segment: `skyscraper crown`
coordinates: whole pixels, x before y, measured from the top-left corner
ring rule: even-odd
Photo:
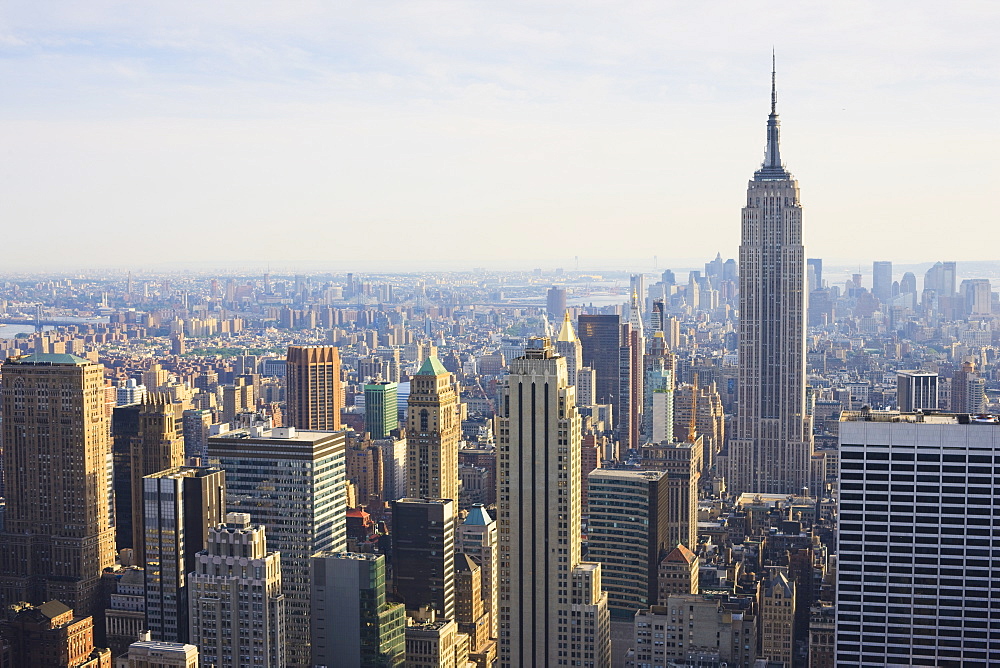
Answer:
[[[774,55],[772,52],[772,75],[771,98],[771,109],[767,123],[767,137],[764,160],[760,169],[755,172],[754,180],[759,181],[791,179],[791,175],[785,170],[780,157],[779,135],[780,123],[776,109],[777,96],[776,91],[776,72]]]

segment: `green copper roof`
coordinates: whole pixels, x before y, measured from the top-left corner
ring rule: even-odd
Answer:
[[[83,364],[91,364],[90,360],[85,359],[71,354],[62,354],[38,353],[12,360],[8,360],[8,363],[25,364],[70,364],[74,365]]]
[[[446,369],[436,356],[429,356],[424,361],[416,375],[423,376],[435,376],[449,373],[447,369]]]
[[[494,523],[494,521],[487,512],[482,504],[474,504],[465,520],[463,524],[475,526],[488,526]]]

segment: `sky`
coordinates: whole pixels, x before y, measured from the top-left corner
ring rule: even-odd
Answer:
[[[1000,2],[855,2],[497,2],[392,1],[32,2],[9,0],[0,5],[0,205],[9,268],[267,265],[273,268],[404,270],[485,267],[607,267],[653,269],[736,255],[746,183],[762,160],[773,48],[777,54],[778,108],[782,123],[782,157],[800,184],[807,255],[832,262],[998,260],[997,187],[1000,180]]]

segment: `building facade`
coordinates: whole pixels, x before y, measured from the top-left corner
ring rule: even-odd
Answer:
[[[500,413],[498,452],[499,609],[499,663],[502,668],[579,665],[596,668],[610,665],[610,636],[607,597],[600,589],[600,564],[581,561],[581,475],[580,470],[581,422],[576,407],[574,387],[568,385],[565,359],[556,355],[548,338],[532,339],[524,356],[512,361]]]
[[[620,315],[579,315],[577,333],[581,344],[582,366],[593,369],[595,377],[593,387],[595,403],[617,405],[619,398],[619,387],[621,332]]]
[[[897,373],[897,405],[900,411],[906,413],[929,409],[938,410],[938,376],[936,372],[902,370]]]
[[[245,668],[252,667],[281,668],[285,667],[285,598],[282,592],[282,573],[279,553],[268,550],[265,526],[251,524],[251,517],[245,513],[227,513],[225,523],[210,529],[207,547],[196,555],[194,571],[190,575],[189,617],[191,642],[200,648],[202,664],[222,668]]]
[[[498,562],[498,545],[497,524],[482,504],[472,506],[465,520],[457,526],[456,541],[456,551],[471,556],[480,565],[482,578],[481,590],[485,607],[490,616],[490,638],[496,638],[498,629]]]
[[[455,615],[455,590],[454,567],[456,516],[456,505],[451,499],[421,499],[403,498],[392,503],[392,544],[394,593],[402,599],[408,611],[416,611],[424,607],[431,607],[439,618],[453,620]]]
[[[299,429],[321,431],[337,431],[341,429],[341,412],[344,406],[344,397],[341,379],[341,363],[338,347],[323,345],[293,346],[288,347],[286,366],[287,401],[284,419],[288,425]]]
[[[115,536],[111,522],[108,465],[111,453],[105,400],[104,367],[70,354],[37,354],[7,360],[2,366],[2,421],[5,497],[5,530],[0,536],[0,605],[5,606],[22,601],[37,604],[52,600],[61,601],[82,616],[99,613],[99,586],[103,570],[115,562]]]
[[[417,373],[411,378],[410,393],[407,404],[407,496],[414,498],[449,499],[458,504],[458,450],[461,433],[459,397],[453,377],[434,355],[425,359]]]
[[[141,488],[143,492],[143,542],[146,558],[145,569],[145,606],[147,627],[153,640],[177,643],[188,643],[188,574],[194,571],[197,553],[207,546],[211,528],[221,523],[225,515],[225,472],[218,468],[181,466],[143,477]]]
[[[670,549],[668,542],[668,473],[661,471],[648,471],[596,469],[588,477],[588,558],[601,563],[602,586],[608,597],[608,607],[612,617],[630,620],[637,611],[657,603],[657,572],[660,561]]]
[[[145,537],[142,519],[144,515],[144,477],[184,465],[183,417],[183,404],[175,405],[167,394],[154,393],[147,396],[139,407],[138,422],[138,436],[131,443],[130,461],[131,483],[131,515],[133,519],[133,544],[134,564],[141,565],[145,563]],[[177,640],[157,637],[156,640]]]
[[[269,548],[281,554],[282,586],[285,599],[287,661],[289,666],[308,666],[310,659],[310,556],[319,551],[346,551],[346,510],[345,437],[343,433],[297,430],[293,426],[268,430],[247,429],[224,433],[209,439],[209,462],[226,470],[227,510],[251,514],[253,519],[267,527]]]
[[[398,384],[394,382],[375,382],[364,385],[365,399],[365,430],[372,439],[383,439],[389,437],[391,432],[399,427],[397,402]]]
[[[15,604],[5,611],[7,616],[0,625],[0,660],[7,659],[11,667],[38,668],[112,668],[112,657],[109,649],[94,647],[94,621],[92,616],[76,616],[73,610],[58,601],[50,601],[37,606]]]
[[[386,601],[386,558],[382,555],[341,552],[320,552],[312,556],[312,666],[330,668],[354,666],[361,668],[390,668],[404,665],[405,660],[405,610],[403,604]]]
[[[997,468],[1000,464],[1000,425],[953,414],[928,415],[872,412],[844,414],[840,427],[840,498],[839,503],[835,666],[923,665],[977,667],[1000,663],[999,630],[995,628],[989,612],[1000,597],[1000,574],[989,551],[995,518],[1000,514],[1000,497],[995,490]]]

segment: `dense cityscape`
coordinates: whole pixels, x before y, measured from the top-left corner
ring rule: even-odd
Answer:
[[[780,156],[777,94],[773,74],[764,160],[750,178],[741,220],[739,258],[707,257],[703,267],[627,272],[565,268],[407,273],[150,271],[0,276],[3,508],[0,536],[0,667],[510,667],[523,666],[817,668],[837,666],[987,666],[1000,664],[997,474],[1000,470],[1000,305],[990,264],[938,261],[901,268],[884,255],[862,269],[831,267],[805,254],[799,186]]]

